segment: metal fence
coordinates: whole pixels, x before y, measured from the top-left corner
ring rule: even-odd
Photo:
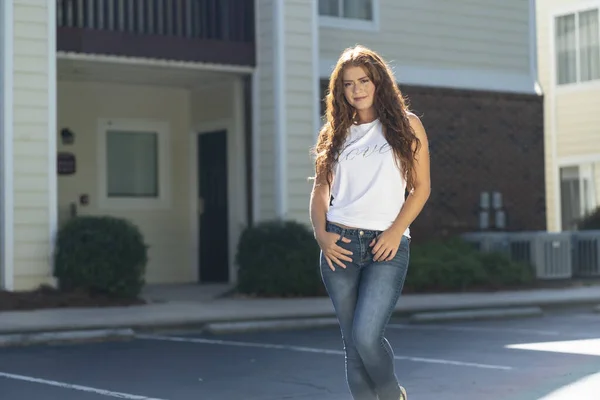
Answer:
[[[467,233],[462,235],[464,239],[471,243],[482,252],[499,252],[505,254],[512,260],[528,262],[535,267],[536,275],[538,279],[562,279],[576,277],[595,277],[600,276],[600,229],[591,231],[569,231],[557,233],[536,231],[530,232],[481,232]]]

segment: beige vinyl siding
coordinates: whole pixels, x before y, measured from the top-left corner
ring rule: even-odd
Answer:
[[[557,155],[559,159],[567,157],[594,155],[600,154],[600,85],[596,89],[560,92],[560,89],[556,94],[556,114],[557,142]]]
[[[553,155],[554,147],[553,121],[554,119],[553,107],[554,89],[551,74],[553,59],[552,60],[551,43],[553,40],[549,32],[551,21],[550,12],[566,2],[563,0],[538,0],[536,3],[536,16],[538,80],[544,94],[544,126],[546,194],[546,211],[547,229],[550,231],[556,231],[558,227],[557,223],[560,219],[560,215],[557,215],[558,206],[556,193],[561,189],[558,180],[558,167],[555,159]]]
[[[258,16],[257,39],[258,102],[259,125],[257,135],[259,139],[258,166],[258,181],[259,193],[258,200],[259,204],[258,217],[262,220],[274,218],[276,212],[275,201],[276,197],[275,150],[275,103],[274,99],[275,93],[274,68],[275,57],[274,48],[275,32],[273,0],[259,0],[257,11]]]
[[[314,144],[315,136],[313,121],[313,107],[316,97],[313,87],[314,74],[313,69],[313,46],[312,35],[313,9],[310,1],[302,0],[286,0],[284,9],[285,21],[284,27],[285,47],[285,79],[286,119],[285,123],[287,134],[287,217],[302,222],[309,222],[308,208],[310,192],[312,184],[307,178],[313,174],[312,160],[309,151]]]
[[[491,0],[378,0],[380,18],[379,31],[367,31],[321,27],[320,32],[320,57],[327,60],[336,60],[343,49],[354,44],[363,44],[379,52],[388,60],[397,65],[474,70],[472,69],[517,73],[530,75],[529,42],[529,1],[519,0],[507,0],[503,1]]]
[[[540,84],[545,95],[544,106],[545,121],[546,183],[547,223],[549,231],[556,231],[560,220],[559,193],[559,160],[600,156],[600,114],[597,109],[600,102],[600,81],[591,82],[567,87],[555,87],[554,49],[553,16],[556,12],[569,11],[576,11],[579,4],[583,10],[591,4],[588,0],[573,1],[569,0],[538,0],[536,12],[537,25],[538,74]],[[596,181],[600,183],[600,169],[595,168]],[[556,159],[553,155],[556,150]]]
[[[595,194],[597,202],[596,203],[596,207],[600,207],[600,161],[594,163],[593,167],[593,171],[595,179],[594,186],[595,184]]]
[[[536,0],[536,21],[537,35],[538,79],[546,96],[553,89],[552,85],[553,79],[551,75],[552,67],[553,62],[551,48],[553,40],[550,29],[553,22],[551,16],[556,10],[574,3],[569,0]]]
[[[50,239],[49,174],[55,174],[56,170],[49,170],[48,149],[50,135],[55,133],[48,130],[50,110],[48,100],[49,83],[48,52],[48,5],[42,1],[14,0],[14,144],[14,276],[14,285],[17,290],[33,288],[42,283],[52,282],[50,263]]]
[[[598,111],[600,103],[600,85],[594,89],[571,91],[563,91],[559,89],[556,93],[556,110],[557,154],[558,161],[572,159],[571,165],[577,165],[581,167],[590,163],[585,159],[600,159],[600,115]],[[600,162],[592,163],[593,167],[596,206],[600,206]],[[554,221],[551,228],[556,229]],[[552,175],[550,179],[556,179]],[[583,161],[577,162],[578,158]]]

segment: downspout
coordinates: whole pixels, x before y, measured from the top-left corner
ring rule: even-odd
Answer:
[[[288,195],[287,186],[287,141],[286,118],[286,96],[285,79],[284,75],[285,71],[285,37],[284,18],[285,14],[284,5],[284,0],[274,0],[273,13],[274,35],[274,95],[275,113],[274,118],[275,124],[274,128],[275,146],[275,201],[276,216],[281,219],[285,218],[287,214],[287,199]]]
[[[13,229],[14,225],[13,218],[14,205],[13,182],[13,0],[1,2],[0,11],[0,19],[3,29],[0,33],[0,92],[1,96],[0,117],[0,152],[1,160],[0,189],[1,193],[0,204],[0,288],[10,291],[14,290],[14,234]]]
[[[538,54],[537,47],[537,29],[536,6],[536,0],[529,0],[529,37],[530,59],[530,75],[533,81],[534,90],[538,95],[542,95],[542,89],[539,84],[537,54]]]

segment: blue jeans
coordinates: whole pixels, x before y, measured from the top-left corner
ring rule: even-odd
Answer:
[[[346,380],[354,400],[399,400],[401,395],[398,381],[395,374],[393,350],[383,334],[403,287],[408,267],[410,238],[403,236],[396,256],[390,261],[373,262],[372,249],[368,244],[382,232],[377,231],[354,229],[345,229],[328,222],[326,228],[328,232],[334,232],[350,239],[350,244],[339,240],[338,245],[353,252],[352,262],[343,261],[346,269],[334,264],[335,271],[331,270],[321,251],[320,266],[322,279],[333,304],[339,322],[345,353]]]

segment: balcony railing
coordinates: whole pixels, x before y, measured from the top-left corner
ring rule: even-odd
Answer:
[[[255,65],[254,0],[57,0],[57,48],[61,51],[123,56],[140,57],[240,65]]]

